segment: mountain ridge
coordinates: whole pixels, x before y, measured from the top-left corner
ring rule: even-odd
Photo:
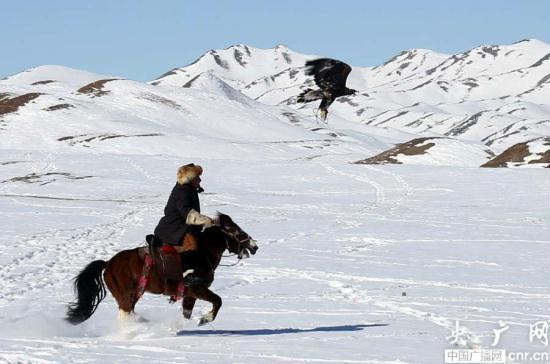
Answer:
[[[546,97],[550,82],[546,65],[550,63],[550,44],[529,38],[510,45],[483,45],[455,55],[448,55],[424,49],[409,49],[374,67],[354,67],[348,80],[349,86],[360,90],[356,96],[339,98],[331,107],[328,126],[316,125],[313,115],[314,104],[304,105],[295,103],[296,96],[305,88],[314,86],[313,78],[304,74],[304,62],[319,56],[301,54],[281,45],[266,50],[241,44],[206,52],[189,65],[173,69],[147,84],[107,75],[100,75],[56,65],[38,66],[0,80],[0,93],[6,106],[10,100],[29,100],[4,115],[0,127],[10,128],[5,120],[15,115],[28,113],[25,117],[33,119],[44,110],[61,114],[80,114],[89,120],[127,119],[133,114],[137,120],[153,120],[153,125],[167,125],[172,123],[157,119],[161,117],[171,118],[184,125],[197,118],[192,124],[208,126],[213,121],[199,121],[204,113],[186,102],[189,98],[198,97],[205,100],[213,97],[226,107],[219,109],[216,119],[226,119],[232,116],[223,114],[232,109],[237,119],[244,115],[264,115],[277,121],[272,128],[282,122],[326,135],[336,135],[343,140],[372,140],[365,135],[379,135],[377,129],[387,129],[397,144],[420,138],[434,138],[435,143],[444,143],[457,151],[461,148],[468,151],[473,143],[495,155],[518,143],[548,136],[550,105]],[[125,135],[124,130],[115,128],[101,120],[94,135]],[[168,131],[148,127],[127,133],[137,135],[164,134]],[[384,152],[379,148],[385,143],[373,140],[365,149],[377,153]],[[167,107],[166,114],[155,114],[143,108],[146,101],[150,108]],[[239,140],[233,128],[226,132]],[[445,149],[432,147],[431,152]],[[448,137],[458,141],[449,144]],[[355,159],[368,159],[372,154]],[[251,133],[250,139],[261,134]],[[399,139],[410,134],[409,140]]]

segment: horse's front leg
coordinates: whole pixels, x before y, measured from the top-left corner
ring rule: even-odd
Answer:
[[[194,297],[211,303],[213,306],[212,310],[206,314],[202,316],[199,322],[199,327],[205,324],[213,321],[217,316],[218,312],[222,305],[222,300],[217,294],[213,293],[210,289],[205,286],[194,286],[190,288],[189,294]]]
[[[195,297],[188,296],[184,296],[182,302],[183,315],[186,319],[190,319],[192,314],[193,309],[196,301]]]

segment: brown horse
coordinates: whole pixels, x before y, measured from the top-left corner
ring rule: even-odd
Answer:
[[[105,284],[119,305],[119,319],[134,312],[134,308],[139,298],[137,292],[138,284],[144,264],[143,247],[119,252],[108,261],[100,260],[93,261],[79,273],[74,282],[74,287],[77,297],[76,302],[70,304],[67,313],[66,319],[73,324],[78,324],[90,318],[106,295]],[[184,317],[190,319],[195,300],[199,299],[210,302],[213,306],[212,310],[201,318],[199,325],[203,325],[214,320],[222,304],[221,298],[209,289],[214,277],[214,271],[218,266],[225,250],[237,255],[239,259],[256,253],[258,248],[254,240],[245,232],[227,215],[218,213],[214,226],[204,230],[199,239],[199,255],[204,263],[199,271],[200,277],[204,279],[205,284],[191,286],[186,289],[182,304]],[[160,277],[156,269],[151,269],[145,291],[156,294],[165,294],[176,295],[177,284],[170,288],[165,284],[166,280]]]

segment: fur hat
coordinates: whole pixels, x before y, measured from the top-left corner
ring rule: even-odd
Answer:
[[[202,174],[203,170],[201,166],[191,163],[180,167],[179,168],[177,172],[177,182],[180,184],[185,184],[190,183],[193,179]]]

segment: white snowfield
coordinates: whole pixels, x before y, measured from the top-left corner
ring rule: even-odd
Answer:
[[[490,157],[483,151],[492,148],[478,138],[486,127],[480,126],[476,138],[443,139],[433,149],[438,154],[421,156],[409,165],[366,165],[352,164],[419,136],[442,136],[441,132],[420,134],[413,128],[361,123],[346,117],[344,103],[337,105],[326,126],[292,105],[251,98],[243,88],[277,68],[284,73],[288,56],[293,67],[300,67],[309,56],[297,56],[281,47],[276,61],[250,47],[251,55],[258,53],[255,76],[243,73],[231,81],[213,66],[224,61],[223,50],[209,70],[201,69],[182,85],[174,81],[148,84],[54,66],[43,66],[0,80],[0,94],[18,95],[42,93],[15,111],[0,115],[0,363],[443,363],[445,348],[495,348],[526,352],[548,351],[539,337],[530,341],[530,325],[550,319],[550,261],[550,191],[548,168],[477,168]],[[63,321],[67,303],[73,300],[72,280],[91,260],[107,260],[119,251],[139,246],[157,224],[174,182],[177,167],[190,161],[204,166],[202,211],[212,216],[218,211],[228,214],[259,243],[259,253],[233,267],[219,267],[212,288],[224,301],[216,321],[199,328],[196,320],[211,307],[199,301],[191,321],[183,320],[180,303],[169,306],[167,297],[145,294],[136,307],[137,317],[119,324],[116,301],[109,294],[89,320],[75,327]],[[401,81],[414,73],[402,66],[400,75],[360,69],[374,85]],[[410,66],[438,66],[448,56],[417,50]],[[531,101],[530,108],[520,110],[527,124],[539,117],[548,119],[547,103]],[[525,56],[519,43],[506,51],[519,52],[501,72],[513,72]],[[492,75],[479,54],[479,65],[462,62],[477,75]],[[500,320],[509,327],[495,347],[491,347]],[[459,62],[433,72],[462,73]],[[539,156],[546,151],[542,143],[532,142],[529,147]],[[451,343],[457,320],[463,330],[456,344]],[[247,64],[246,49],[240,45],[242,54],[234,59]],[[82,91],[83,85],[113,79]],[[490,108],[496,106],[499,95],[493,95]],[[536,131],[522,129],[532,140]],[[224,258],[223,263],[232,264],[235,258]]]

